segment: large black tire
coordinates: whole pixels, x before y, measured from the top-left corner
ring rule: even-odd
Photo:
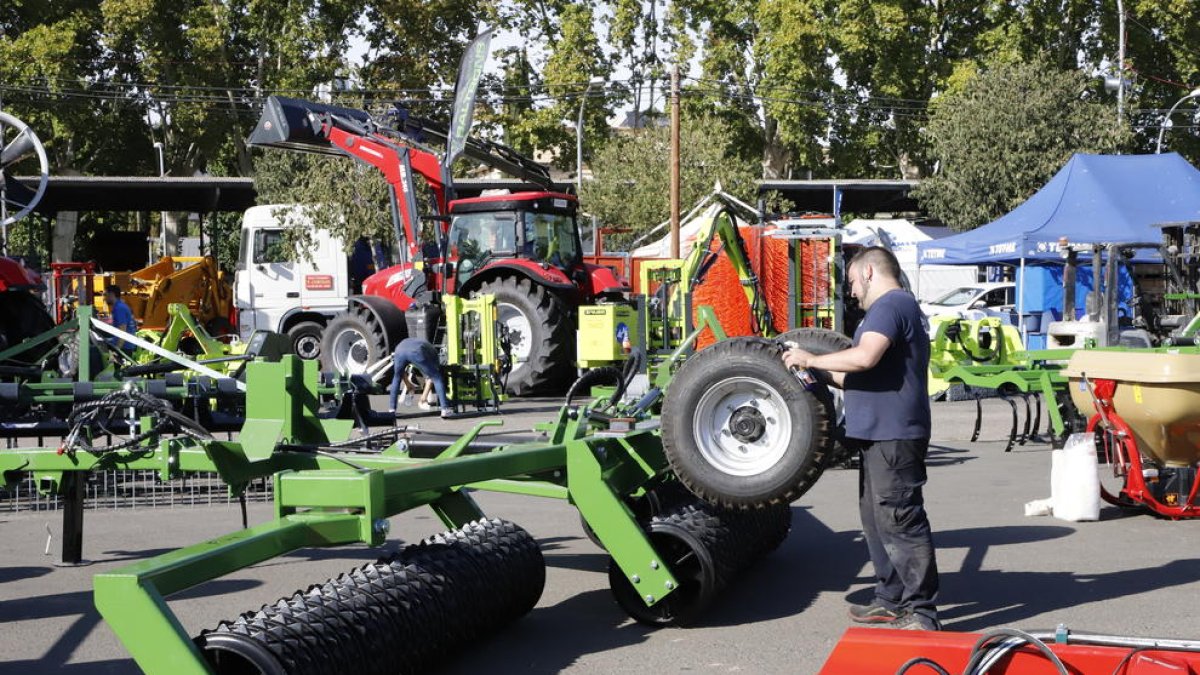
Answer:
[[[711,503],[732,508],[756,508],[792,502],[806,492],[820,476],[828,443],[829,421],[824,406],[782,365],[780,344],[761,338],[734,338],[714,344],[685,361],[669,384],[660,423],[665,455],[678,478],[691,492]]]
[[[337,317],[328,324],[323,332],[320,350],[320,361],[322,370],[343,374],[363,374],[368,367],[388,355],[389,349],[388,335],[385,327],[375,320],[371,313],[364,310],[357,310]]]
[[[818,387],[813,391],[824,408],[830,423],[825,459],[827,466],[849,466],[856,458],[856,453],[848,449],[844,442],[844,424],[843,405],[840,390]],[[841,333],[823,328],[797,328],[779,335],[776,340],[781,343],[794,342],[801,348],[814,354],[819,355],[845,350],[853,346],[852,339]]]
[[[475,294],[491,294],[495,296],[498,321],[509,329],[512,342],[513,368],[507,379],[507,391],[516,396],[559,393],[573,378],[574,337],[569,313],[561,300],[544,286],[534,283],[529,278],[503,277],[482,284]]]
[[[304,360],[318,360],[322,353],[322,346],[324,326],[314,321],[304,321],[293,325],[287,332],[292,344],[292,353]]]
[[[24,291],[0,292],[0,351],[16,346],[25,340],[39,335],[54,328],[54,320],[36,296]],[[13,355],[13,361],[19,363],[36,363],[56,346],[56,342],[52,340]]]

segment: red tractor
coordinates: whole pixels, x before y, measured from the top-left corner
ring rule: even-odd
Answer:
[[[434,324],[442,292],[470,296],[481,292],[495,295],[498,313],[512,343],[513,367],[507,385],[511,394],[522,395],[557,389],[573,379],[575,308],[629,290],[610,268],[584,263],[576,216],[578,205],[576,196],[555,191],[546,168],[497,143],[466,138],[462,154],[540,188],[536,191],[457,199],[448,161],[426,144],[447,142],[448,133],[397,108],[381,121],[361,111],[271,96],[250,139],[250,144],[348,156],[381,170],[392,191],[396,241],[401,242],[399,263],[364,280],[363,295],[351,297],[347,314],[331,321],[323,333],[321,355],[324,368],[341,372],[378,374],[378,366],[399,340],[409,335],[409,325]],[[415,174],[423,178],[433,196],[425,212],[420,210]],[[435,223],[436,241],[419,240],[422,221]]]

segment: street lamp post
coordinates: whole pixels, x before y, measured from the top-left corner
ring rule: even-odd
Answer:
[[[161,255],[166,256],[166,211],[160,211],[160,234],[159,236]],[[162,178],[165,174],[164,147],[162,142],[157,141],[153,143],[154,150],[156,150],[159,168],[159,177]]]
[[[1170,117],[1182,103],[1190,99],[1200,97],[1200,87],[1197,87],[1176,102],[1168,111],[1164,117],[1160,127],[1160,131],[1157,139],[1156,150],[1156,154],[1160,154],[1162,150],[1164,136],[1167,126],[1170,122]]]
[[[576,133],[577,146],[576,169],[576,191],[577,195],[580,193],[582,185],[582,151],[583,119],[584,109],[586,101],[593,87],[597,85],[603,85],[605,80],[598,78],[592,78],[589,82],[581,98],[577,120]]]

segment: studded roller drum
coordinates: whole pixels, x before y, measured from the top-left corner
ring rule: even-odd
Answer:
[[[711,503],[730,508],[758,508],[795,501],[820,477],[829,443],[829,416],[825,405],[782,365],[780,344],[771,340],[747,337],[720,341],[685,361],[671,381],[663,408],[661,431],[666,457],[679,480],[694,494]]]
[[[710,504],[695,497],[679,501],[674,494],[661,501],[668,509],[650,518],[644,525],[652,544],[680,585],[653,606],[647,606],[640,589],[630,582],[614,561],[610,560],[609,571],[610,586],[617,603],[634,619],[645,624],[658,626],[669,625],[685,626],[696,621],[711,601],[743,571],[779,546],[786,537],[791,523],[790,506],[773,505],[757,510],[733,510]]]
[[[389,558],[369,564],[205,631],[195,639],[213,671],[219,674],[259,673],[266,675],[419,673],[431,668],[463,646],[481,638],[528,612],[540,598],[545,578],[544,560],[534,538],[511,522],[483,519],[429,538]]]

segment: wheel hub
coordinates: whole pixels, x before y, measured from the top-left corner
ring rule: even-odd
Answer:
[[[733,376],[713,383],[700,399],[692,416],[692,433],[701,456],[714,468],[728,475],[751,476],[762,474],[776,465],[786,453],[792,439],[791,415],[786,402],[780,393],[760,379],[744,376]]]
[[[744,443],[750,443],[760,440],[766,431],[766,419],[759,409],[749,404],[736,409],[730,418],[729,424],[732,435],[737,440]]]
[[[532,326],[529,318],[514,305],[507,303],[497,303],[497,317],[499,321],[508,331],[512,349],[512,357],[514,361],[514,368],[523,365],[529,358],[532,348]]]

